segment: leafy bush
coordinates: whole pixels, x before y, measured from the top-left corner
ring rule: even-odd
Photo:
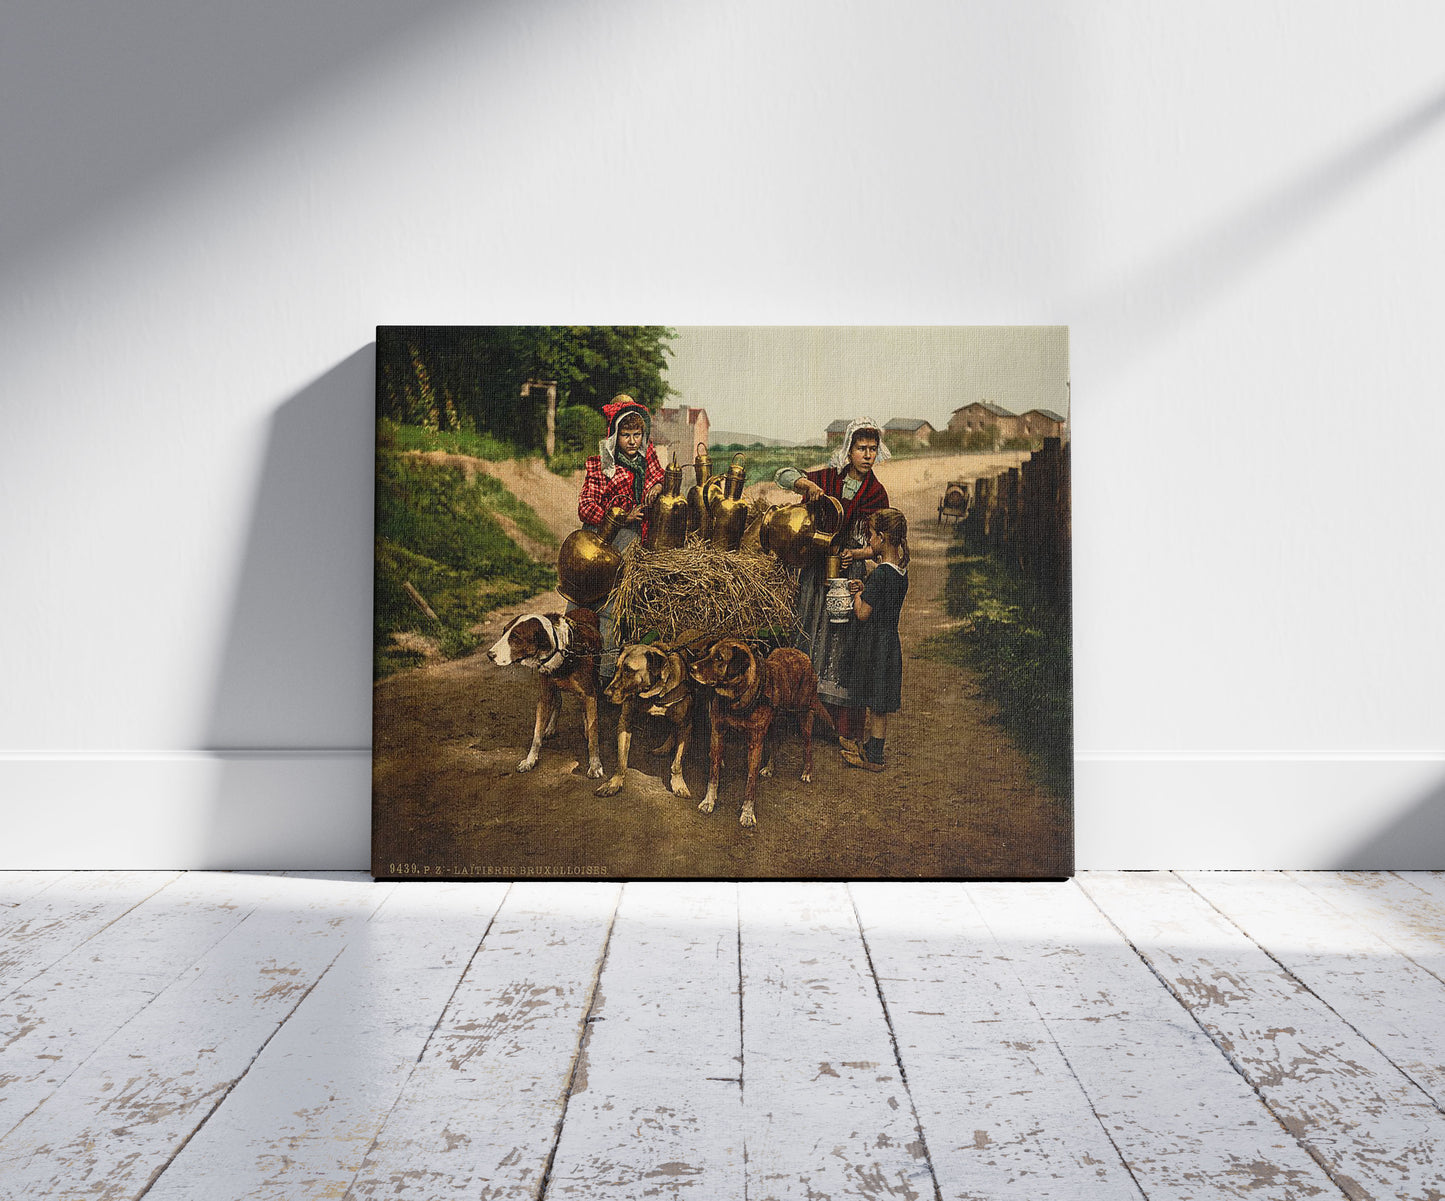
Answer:
[[[597,445],[605,433],[605,420],[601,413],[585,405],[570,405],[558,409],[556,417],[556,451],[561,452],[579,452],[594,453]]]
[[[560,452],[549,459],[547,465],[549,470],[558,475],[567,476],[584,468],[587,460],[590,456],[586,449],[574,451]]]

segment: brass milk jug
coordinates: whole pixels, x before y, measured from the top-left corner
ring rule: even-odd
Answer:
[[[710,507],[719,492],[722,477],[712,475],[712,463],[706,442],[698,442],[696,448],[694,464],[696,482],[687,495],[688,523],[688,534],[695,533],[705,539],[709,537],[711,530],[711,518]]]
[[[778,507],[771,511],[765,521],[762,533],[762,546],[787,566],[803,567],[815,553],[827,554],[834,549],[843,529],[843,507],[837,499],[826,494],[816,501]]]
[[[748,503],[741,499],[746,479],[745,457],[741,452],[733,456],[733,462],[725,476],[722,486],[722,494],[711,508],[711,544],[714,548],[726,550],[738,550],[747,522]]]
[[[762,554],[762,533],[765,520],[768,512],[767,508],[760,508],[756,515],[749,520],[740,541],[739,550],[751,554]]]
[[[689,507],[687,498],[681,495],[683,469],[674,459],[665,472],[663,489],[653,504],[644,545],[647,550],[676,549],[684,544],[688,530]]]
[[[600,532],[587,528],[576,530],[565,539],[558,552],[558,591],[563,597],[579,606],[592,607],[603,601],[615,586],[622,567],[622,556],[611,544],[626,515],[626,510],[613,508],[607,514]]]

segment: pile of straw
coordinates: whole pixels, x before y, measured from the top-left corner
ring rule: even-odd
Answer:
[[[681,548],[649,551],[636,543],[626,551],[620,581],[613,593],[614,612],[625,641],[632,641],[654,631],[664,640],[675,640],[683,631],[702,631],[709,634],[751,637],[764,630],[792,631],[798,583],[772,555],[723,551],[694,539]]]

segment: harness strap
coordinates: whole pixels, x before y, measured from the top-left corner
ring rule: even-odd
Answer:
[[[540,656],[533,656],[521,661],[524,665],[535,666],[540,673],[546,675],[554,674],[564,663],[570,644],[571,627],[565,618],[556,623],[544,617],[537,615],[543,628],[547,631],[553,650],[544,658]]]

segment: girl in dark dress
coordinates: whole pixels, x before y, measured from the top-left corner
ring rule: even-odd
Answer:
[[[856,621],[851,630],[852,640],[844,655],[841,676],[855,702],[868,706],[868,736],[861,753],[845,747],[842,757],[847,765],[877,772],[883,770],[887,717],[901,707],[902,656],[898,625],[908,586],[907,522],[903,512],[887,507],[871,515],[869,548],[879,564],[865,581],[854,580],[849,583]]]

